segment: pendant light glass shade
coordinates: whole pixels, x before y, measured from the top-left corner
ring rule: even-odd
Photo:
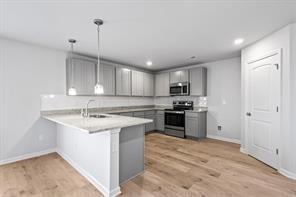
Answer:
[[[96,94],[104,94],[104,89],[102,85],[98,83],[95,85],[94,92]]]
[[[68,95],[72,96],[77,95],[76,89],[73,87],[72,87],[68,89]]]
[[[97,82],[94,88],[94,93],[98,95],[103,94],[104,94],[104,88],[102,84],[100,84],[100,60],[99,39],[100,41],[99,37],[100,25],[104,24],[103,23],[103,20],[99,19],[95,19],[94,22],[97,26],[98,38],[98,55],[97,72]]]
[[[73,53],[74,49],[73,44],[77,42],[76,41],[75,39],[70,39],[68,40],[71,45],[71,53],[70,57],[71,69],[71,86],[68,90],[68,95],[72,96],[77,95],[77,92],[75,87],[74,86],[74,72],[73,57]]]

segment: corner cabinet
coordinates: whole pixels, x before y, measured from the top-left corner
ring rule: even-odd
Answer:
[[[116,95],[123,96],[130,96],[131,94],[131,70],[126,68],[118,67],[116,69]]]
[[[115,95],[115,66],[107,63],[105,62],[101,62],[100,67],[100,83],[103,85],[104,89],[104,95]]]
[[[170,96],[169,92],[169,88],[170,78],[168,71],[167,73],[163,73],[157,74],[155,76],[155,96],[159,97],[162,96]]]
[[[207,96],[207,69],[203,67],[196,67],[198,68],[194,68],[190,69],[189,74],[190,72],[190,95],[193,96]]]
[[[206,112],[185,112],[185,133],[186,137],[199,138],[205,138],[206,136]]]
[[[147,73],[143,73],[143,80],[144,80],[143,82],[144,96],[151,97],[149,96],[154,96],[154,78],[153,74]]]
[[[132,77],[132,96],[143,96],[144,90],[143,91],[144,79],[143,81],[144,73],[142,72],[133,70],[131,71]]]

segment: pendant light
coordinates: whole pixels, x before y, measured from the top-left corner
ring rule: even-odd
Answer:
[[[97,71],[97,82],[94,88],[94,93],[97,94],[104,94],[104,89],[102,84],[100,84],[100,55],[99,50],[100,52],[99,47],[99,37],[100,25],[104,24],[103,23],[103,20],[99,19],[95,19],[94,22],[97,26],[98,38],[98,54]]]
[[[71,46],[70,60],[71,68],[71,86],[68,90],[68,95],[74,96],[72,95],[77,95],[77,92],[75,87],[74,86],[74,72],[73,57],[74,46],[73,46],[76,41],[75,39],[70,39],[68,40]]]

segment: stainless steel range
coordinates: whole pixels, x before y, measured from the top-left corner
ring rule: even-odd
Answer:
[[[173,101],[173,109],[165,109],[165,134],[183,138],[185,137],[185,110],[193,110],[193,101]]]

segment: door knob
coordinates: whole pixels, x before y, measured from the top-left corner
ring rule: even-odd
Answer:
[[[249,112],[246,113],[247,116],[251,116],[251,113]]]

